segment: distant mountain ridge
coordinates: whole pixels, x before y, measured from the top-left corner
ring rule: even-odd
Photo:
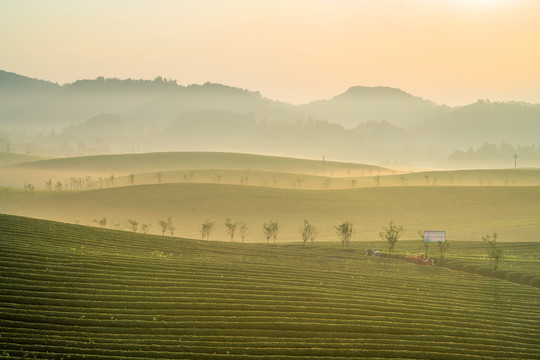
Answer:
[[[511,102],[506,103],[483,101],[460,107],[451,107],[418,97],[396,88],[355,86],[334,97],[301,105],[294,105],[265,98],[258,92],[214,83],[179,85],[176,81],[157,77],[153,80],[111,79],[101,77],[61,85],[0,70],[0,148],[26,153],[45,155],[76,155],[142,151],[224,151],[311,157],[325,154],[342,160],[378,163],[389,167],[391,161],[410,158],[429,158],[431,162],[445,159],[455,151],[478,147],[486,143],[529,146],[540,142],[536,135],[540,133],[540,105]]]
[[[370,87],[356,86],[350,88],[344,93],[327,100],[320,100],[300,106],[300,108],[315,115],[316,117],[339,123],[347,127],[352,128],[365,121],[385,121],[403,127],[407,127],[420,124],[425,121],[450,111],[450,107],[438,105],[431,101],[416,97],[400,89],[385,87]]]

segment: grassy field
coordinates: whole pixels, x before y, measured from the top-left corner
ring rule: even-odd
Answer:
[[[27,162],[37,161],[46,159],[45,157],[28,155],[24,154],[20,154],[4,152],[0,152],[0,167],[24,163]]]
[[[297,244],[273,246],[192,240],[130,233],[0,215],[0,355],[4,358],[83,359],[230,359],[362,359],[538,359],[540,355],[540,289],[493,278],[437,267],[419,266],[390,258],[375,258],[362,255],[360,244],[355,244],[346,252],[331,244],[317,244],[304,248]],[[538,245],[521,244],[522,248],[538,258]]]
[[[125,177],[131,174],[153,173],[154,179],[157,172],[180,171],[192,171],[213,169],[220,170],[225,173],[229,170],[240,170],[248,176],[251,171],[259,171],[272,172],[278,176],[282,173],[313,175],[322,176],[324,171],[324,175],[332,177],[382,175],[394,173],[392,170],[370,165],[330,161],[317,160],[309,160],[292,158],[233,153],[198,152],[177,152],[173,153],[158,153],[107,155],[51,159],[39,161],[20,163],[0,168],[0,185],[7,186],[21,187],[24,182],[34,183],[38,189],[42,189],[46,180],[51,179],[55,182],[73,178],[83,178],[90,177],[95,182],[101,178],[106,179],[112,175],[116,177]]]
[[[0,153],[0,186],[22,188],[25,183],[32,184],[38,190],[46,189],[46,181],[51,180],[53,187],[60,181],[64,190],[83,190],[119,186],[166,183],[213,183],[297,189],[346,189],[364,187],[444,186],[540,186],[540,169],[463,170],[459,171],[437,171],[398,173],[392,170],[370,165],[328,161],[324,161],[324,173],[322,160],[308,160],[291,158],[231,153],[179,152],[173,153],[126,154],[49,159],[37,161],[34,158],[22,155]]]
[[[487,233],[498,232],[504,242],[540,241],[540,187],[456,187],[431,186],[419,187],[382,187],[339,190],[278,189],[263,187],[216,184],[187,184],[138,185],[77,192],[52,191],[31,193],[5,188],[0,191],[0,211],[11,214],[92,225],[94,219],[108,218],[108,228],[126,229],[128,219],[152,224],[151,233],[159,233],[158,221],[171,216],[177,229],[177,235],[198,239],[200,225],[207,220],[216,222],[216,229],[210,238],[218,240],[228,240],[223,224],[226,218],[247,223],[251,230],[246,240],[250,242],[265,241],[262,230],[262,224],[271,219],[278,220],[281,224],[278,242],[300,241],[299,230],[305,217],[320,229],[320,240],[336,241],[334,226],[348,219],[354,224],[353,241],[377,241],[379,231],[391,220],[406,227],[403,239],[418,239],[418,231],[429,230],[445,230],[450,241],[481,241],[481,237]]]

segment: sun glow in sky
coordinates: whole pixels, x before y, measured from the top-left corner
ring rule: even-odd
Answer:
[[[264,96],[293,103],[301,103],[336,95],[355,85],[397,87],[415,95],[451,105],[471,103],[479,99],[528,101],[540,103],[540,1],[532,0],[356,0],[256,0],[252,1],[238,0],[154,0],[78,1],[0,0],[0,69],[60,83],[98,76],[151,79],[158,76],[175,79],[181,84],[215,82],[260,91]]]

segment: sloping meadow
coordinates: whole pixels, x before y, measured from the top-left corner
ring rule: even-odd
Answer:
[[[233,244],[137,234],[0,215],[0,353],[3,357],[114,359],[215,359],[228,358],[251,359],[326,359],[389,358],[414,359],[537,359],[540,355],[540,289],[496,279],[437,267],[423,267],[393,259],[366,257],[359,251],[342,251],[324,244],[303,248],[298,245]]]

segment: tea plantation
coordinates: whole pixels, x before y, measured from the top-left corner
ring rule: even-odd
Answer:
[[[81,359],[299,359],[540,359],[540,289],[490,277],[438,267],[419,266],[395,259],[366,257],[358,250],[341,251],[338,243],[317,244],[304,248],[299,245],[267,245],[200,241],[106,230],[5,215],[0,215],[0,358]]]

